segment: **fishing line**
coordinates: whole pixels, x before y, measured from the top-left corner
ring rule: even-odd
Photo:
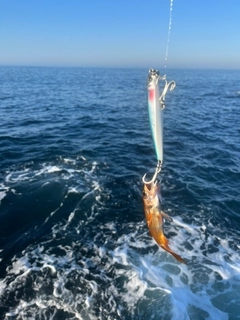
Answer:
[[[166,75],[160,77],[160,72],[150,67],[147,80],[148,100],[148,114],[157,161],[155,172],[151,180],[146,180],[146,174],[143,176],[142,181],[144,185],[143,192],[143,199],[145,216],[150,233],[160,247],[170,253],[180,262],[186,264],[186,263],[181,257],[171,250],[168,245],[168,241],[165,237],[163,231],[164,219],[173,220],[161,210],[161,203],[160,184],[157,177],[161,170],[163,162],[163,111],[165,107],[165,97],[168,90],[172,91],[175,87],[175,81],[168,82]],[[172,14],[173,0],[170,0],[170,12],[169,21],[167,42],[165,58],[165,69],[166,71],[167,63],[172,20]]]
[[[165,59],[165,63],[164,67],[166,71],[167,65],[168,56],[169,48],[170,37],[172,25],[172,16],[173,4],[173,0],[170,0],[170,4],[169,19],[168,33],[167,42],[166,48]]]
[[[152,68],[148,70],[149,72],[147,80],[148,88],[148,111],[150,126],[152,134],[157,161],[158,161],[156,169],[152,179],[149,181],[145,181],[145,174],[143,178],[143,182],[148,185],[154,183],[157,177],[157,174],[161,171],[163,160],[163,110],[165,107],[165,97],[168,90],[171,91],[175,88],[176,84],[173,80],[168,83],[166,75],[161,76],[159,71]],[[166,70],[168,57],[170,37],[171,34],[172,20],[173,0],[170,0],[169,20],[167,42],[166,48],[164,69]]]

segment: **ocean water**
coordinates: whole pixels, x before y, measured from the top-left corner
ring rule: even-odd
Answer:
[[[164,164],[160,176],[164,210],[173,218],[173,223],[165,223],[165,233],[172,249],[187,261],[187,265],[179,264],[172,255],[162,250],[149,235],[143,212],[142,195],[142,177],[146,172],[153,173],[156,165],[156,160],[148,119],[146,96],[147,69],[109,69],[0,67],[0,102],[0,319],[73,319],[110,319],[162,319],[167,320],[240,319],[240,71],[198,70],[168,70],[167,77],[177,83],[175,90],[167,95],[164,113]]]

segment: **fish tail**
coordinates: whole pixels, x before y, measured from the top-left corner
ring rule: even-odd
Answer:
[[[169,241],[167,239],[164,235],[165,234],[161,234],[159,238],[159,241],[157,241],[160,246],[165,250],[170,253],[180,262],[184,264],[186,264],[185,260],[181,258],[182,257],[178,255],[170,249],[169,245]]]

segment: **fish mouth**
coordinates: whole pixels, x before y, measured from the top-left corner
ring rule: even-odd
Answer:
[[[150,181],[146,181],[146,174],[147,174],[146,172],[142,178],[143,183],[146,185],[151,185],[156,186],[157,182],[157,178],[158,174],[161,170],[161,161],[158,161],[158,163],[154,174],[151,180]]]
[[[146,184],[145,182],[145,187],[149,190],[147,191],[151,191],[152,185],[152,183],[148,183]]]
[[[144,187],[143,192],[144,194],[149,196],[152,197],[150,198],[155,197],[156,193],[157,195],[159,191],[158,185],[158,181],[157,178],[154,182],[146,183],[144,183]]]

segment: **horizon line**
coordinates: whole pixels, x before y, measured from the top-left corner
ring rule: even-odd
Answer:
[[[35,65],[29,64],[1,64],[0,62],[0,67],[12,67],[39,68],[79,68],[86,69],[84,68],[101,69],[149,69],[153,67],[153,66],[103,66],[99,65],[99,66],[84,65],[86,66],[76,65],[67,65],[61,64],[63,65],[39,64],[33,64]],[[233,67],[166,67],[168,68],[164,67],[161,68],[157,67],[157,69],[163,70],[216,70],[230,70],[234,71],[240,70],[239,66],[235,68]]]

